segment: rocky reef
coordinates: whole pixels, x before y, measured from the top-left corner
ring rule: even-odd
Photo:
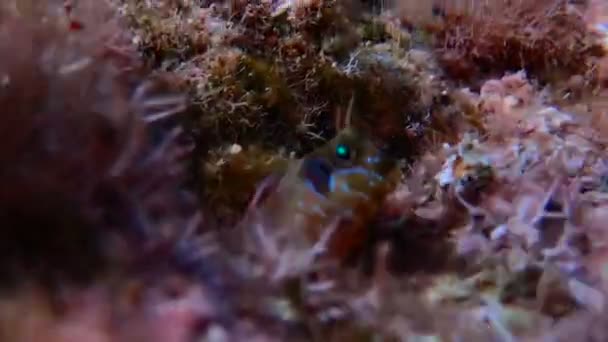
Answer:
[[[50,1],[10,0],[0,5],[0,132],[4,138],[0,151],[0,340],[18,342],[53,341],[376,341],[473,341],[606,340],[606,253],[606,145],[608,105],[608,8],[600,1],[443,1],[282,0]]]

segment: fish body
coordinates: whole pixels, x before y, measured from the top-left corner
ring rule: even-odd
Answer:
[[[368,236],[369,225],[380,207],[385,196],[394,186],[398,177],[398,169],[394,161],[387,157],[362,133],[352,128],[345,128],[338,133],[336,137],[316,150],[291,164],[283,176],[264,199],[255,205],[249,218],[244,224],[262,226],[268,234],[283,239],[282,243],[292,248],[311,248],[324,240],[326,255],[340,259],[344,259],[360,248]]]

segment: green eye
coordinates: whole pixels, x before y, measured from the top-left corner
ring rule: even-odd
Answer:
[[[350,159],[351,152],[349,147],[348,146],[343,144],[340,144],[336,146],[336,153],[337,157],[347,160]]]

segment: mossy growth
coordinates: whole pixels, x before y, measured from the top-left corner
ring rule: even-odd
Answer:
[[[205,179],[205,202],[209,204],[219,220],[224,224],[229,223],[243,213],[258,185],[268,176],[272,174],[281,175],[287,168],[289,158],[272,150],[265,150],[258,146],[251,146],[243,150],[239,144],[214,151],[204,163],[202,169]]]
[[[119,0],[120,9],[129,21],[135,32],[134,41],[146,56],[154,65],[166,67],[172,64],[176,65],[183,61],[208,49],[210,42],[210,33],[202,20],[193,2],[187,1],[150,2],[129,0]]]
[[[175,71],[186,79],[193,98],[192,119],[198,122],[207,142],[213,145],[237,141],[244,144],[261,142],[271,145],[282,145],[299,153],[311,150],[334,134],[331,124],[336,109],[344,107],[354,92],[358,92],[367,77],[373,77],[376,83],[383,82],[382,70],[368,74],[351,75],[345,67],[363,43],[370,44],[395,40],[383,21],[357,13],[345,1],[325,0],[274,8],[268,1],[216,3],[208,7],[192,2],[170,2],[154,5],[122,0],[122,11],[128,16],[137,35],[140,48],[152,58],[153,63]],[[380,90],[375,93],[363,92],[360,97],[393,95]],[[398,109],[385,106],[382,113],[394,112]]]
[[[465,5],[457,2],[429,8],[424,20],[414,20],[418,12],[402,13],[406,22],[416,22],[416,29],[425,32],[427,44],[434,46],[438,58],[448,75],[457,80],[468,82],[475,82],[492,77],[499,77],[508,72],[514,72],[524,69],[529,76],[545,83],[552,83],[566,80],[575,74],[591,78],[595,77],[597,58],[603,55],[600,38],[589,29],[582,14],[566,1],[548,0],[544,1],[492,2],[473,1]]]

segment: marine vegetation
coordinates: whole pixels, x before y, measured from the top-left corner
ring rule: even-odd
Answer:
[[[585,6],[578,6],[570,1],[542,0],[538,1],[448,1],[428,2],[421,6],[408,1],[397,1],[395,5],[396,15],[400,16],[405,24],[417,24],[419,29],[427,34],[438,55],[438,59],[451,78],[470,82],[476,79],[499,76],[507,72],[515,72],[523,69],[537,80],[550,83],[567,80],[574,75],[579,75],[592,85],[597,83],[597,65],[600,59],[605,53],[601,43],[601,36],[589,31],[584,16]]]
[[[60,1],[7,0],[0,3],[0,237],[0,341],[29,342],[340,341],[608,341],[606,297],[608,289],[606,220],[608,105],[608,6],[605,1],[525,0],[512,1],[224,0],[96,0]]]

